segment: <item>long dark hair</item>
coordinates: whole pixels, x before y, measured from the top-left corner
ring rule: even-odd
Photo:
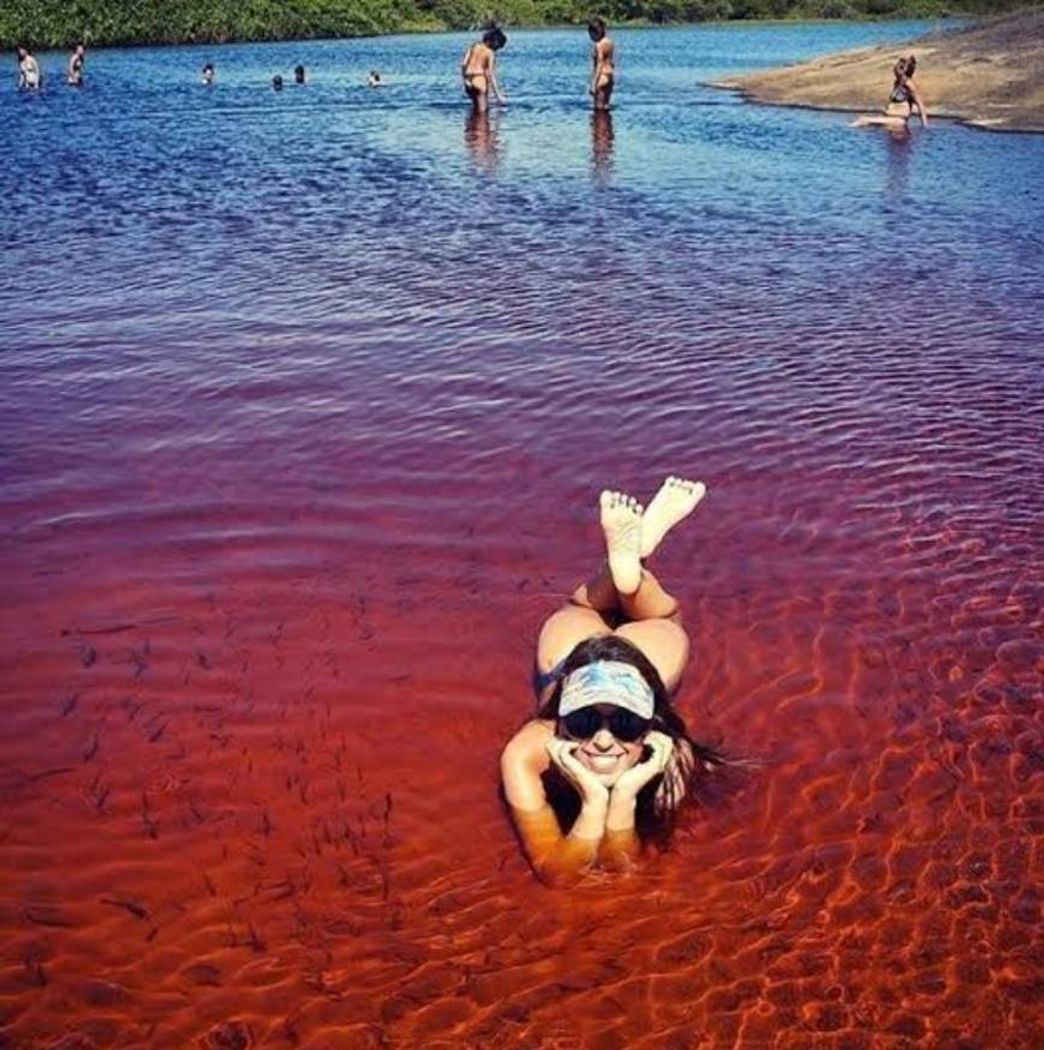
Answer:
[[[576,646],[554,671],[555,689],[538,711],[537,717],[557,722],[559,705],[564,680],[575,670],[589,664],[604,661],[618,661],[635,667],[651,688],[654,698],[652,728],[669,736],[675,743],[675,749],[665,774],[655,778],[638,793],[635,815],[636,830],[642,842],[651,842],[663,850],[668,846],[674,831],[679,810],[686,801],[699,799],[700,773],[708,767],[724,765],[727,761],[720,752],[692,739],[683,720],[674,708],[662,679],[655,667],[638,648],[617,634],[587,639]],[[555,766],[547,774],[548,800],[567,824],[579,814],[579,797]],[[682,741],[688,747],[678,747]]]

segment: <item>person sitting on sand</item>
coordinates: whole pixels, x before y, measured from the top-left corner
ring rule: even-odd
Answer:
[[[306,83],[306,71],[303,64],[299,64],[295,67],[294,74],[295,84],[302,85]]]
[[[608,36],[605,21],[600,17],[593,17],[588,24],[588,34],[593,44],[592,51],[592,74],[589,86],[589,93],[593,98],[595,111],[608,110],[614,86],[615,70],[615,46]]]
[[[71,86],[82,87],[84,83],[85,53],[85,48],[82,43],[76,46],[69,59],[67,73],[67,83]]]
[[[929,125],[925,106],[913,79],[917,63],[914,55],[907,58],[900,58],[893,68],[893,83],[884,114],[861,116],[855,120],[853,126],[882,126],[904,131],[908,128],[909,121],[916,110],[923,128]]]
[[[646,510],[625,494],[607,490],[600,495],[600,514],[608,562],[543,624],[537,644],[536,663],[540,710],[511,739],[501,755],[502,786],[525,852],[539,878],[550,885],[570,885],[590,869],[629,870],[634,866],[644,841],[666,846],[680,805],[691,795],[700,768],[723,764],[720,754],[693,741],[671,703],[688,657],[689,642],[678,616],[678,604],[642,563],[653,554],[668,531],[693,511],[706,492],[704,484],[669,476]]]
[[[39,88],[41,83],[41,75],[37,61],[27,48],[17,47],[17,54],[19,75],[18,84],[19,89],[30,90],[35,90]]]
[[[203,84],[209,86],[214,84],[216,77],[216,73],[214,65],[208,61],[202,68],[201,78]]]
[[[490,91],[502,105],[506,100],[498,85],[496,74],[496,53],[506,45],[507,39],[502,30],[495,26],[484,32],[481,40],[471,45],[463,58],[461,69],[465,92],[470,99],[476,112],[483,113],[488,110],[488,98]]]

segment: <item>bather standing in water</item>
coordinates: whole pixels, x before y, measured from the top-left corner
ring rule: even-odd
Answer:
[[[67,83],[71,86],[82,87],[84,83],[85,55],[85,48],[82,43],[76,46],[69,59],[67,73]]]
[[[476,112],[485,113],[488,108],[488,98],[491,91],[500,104],[506,103],[506,98],[500,89],[496,74],[496,53],[506,45],[507,39],[502,30],[495,26],[484,32],[481,40],[471,45],[463,58],[461,68],[465,94],[469,97]]]
[[[19,76],[18,81],[18,88],[24,90],[35,90],[39,88],[41,83],[41,76],[39,66],[36,59],[27,48],[18,47],[17,52]]]
[[[306,83],[306,71],[303,64],[299,64],[295,67],[294,74],[294,79],[296,84],[303,85]]]
[[[211,86],[215,83],[216,77],[216,73],[214,65],[208,61],[202,68],[201,77],[203,85]]]
[[[604,111],[609,109],[615,78],[615,46],[607,34],[606,23],[601,17],[593,17],[588,24],[588,34],[593,44],[592,51],[592,74],[589,86],[589,93],[593,98],[595,111]]]
[[[671,703],[689,654],[689,641],[679,621],[678,604],[644,565],[667,533],[694,510],[707,491],[703,484],[669,476],[645,512],[633,498],[607,490],[600,496],[600,517],[606,545],[607,562],[543,625],[537,644],[539,711],[511,738],[501,757],[503,789],[527,856],[540,880],[555,886],[572,884],[590,869],[628,870],[634,867],[645,841],[666,845],[679,808],[692,792],[699,770],[725,761],[719,754],[693,741]]]

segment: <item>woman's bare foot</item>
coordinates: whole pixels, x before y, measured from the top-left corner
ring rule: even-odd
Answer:
[[[651,501],[642,518],[640,553],[642,559],[649,557],[655,550],[667,532],[692,512],[706,493],[706,486],[701,482],[669,476]]]
[[[642,573],[640,558],[642,535],[643,508],[636,500],[620,492],[605,490],[600,495],[600,519],[606,542],[609,571],[617,592],[624,595],[634,594],[640,586]]]

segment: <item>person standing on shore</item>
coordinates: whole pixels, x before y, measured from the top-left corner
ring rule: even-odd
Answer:
[[[488,108],[488,100],[490,91],[501,104],[506,103],[506,99],[500,89],[496,74],[496,53],[506,45],[507,39],[502,30],[494,26],[484,32],[481,40],[472,44],[462,60],[461,71],[465,94],[469,97],[476,112],[485,113]]]
[[[37,90],[41,84],[41,75],[37,61],[27,48],[18,47],[17,52],[19,76],[18,81],[18,87],[22,90]]]
[[[84,83],[85,51],[85,46],[81,43],[76,46],[69,59],[67,73],[67,83],[71,86],[82,87]]]
[[[592,44],[592,74],[589,86],[589,93],[593,98],[595,111],[608,111],[615,80],[615,47],[608,35],[605,21],[600,17],[593,17],[588,24],[588,34]]]

